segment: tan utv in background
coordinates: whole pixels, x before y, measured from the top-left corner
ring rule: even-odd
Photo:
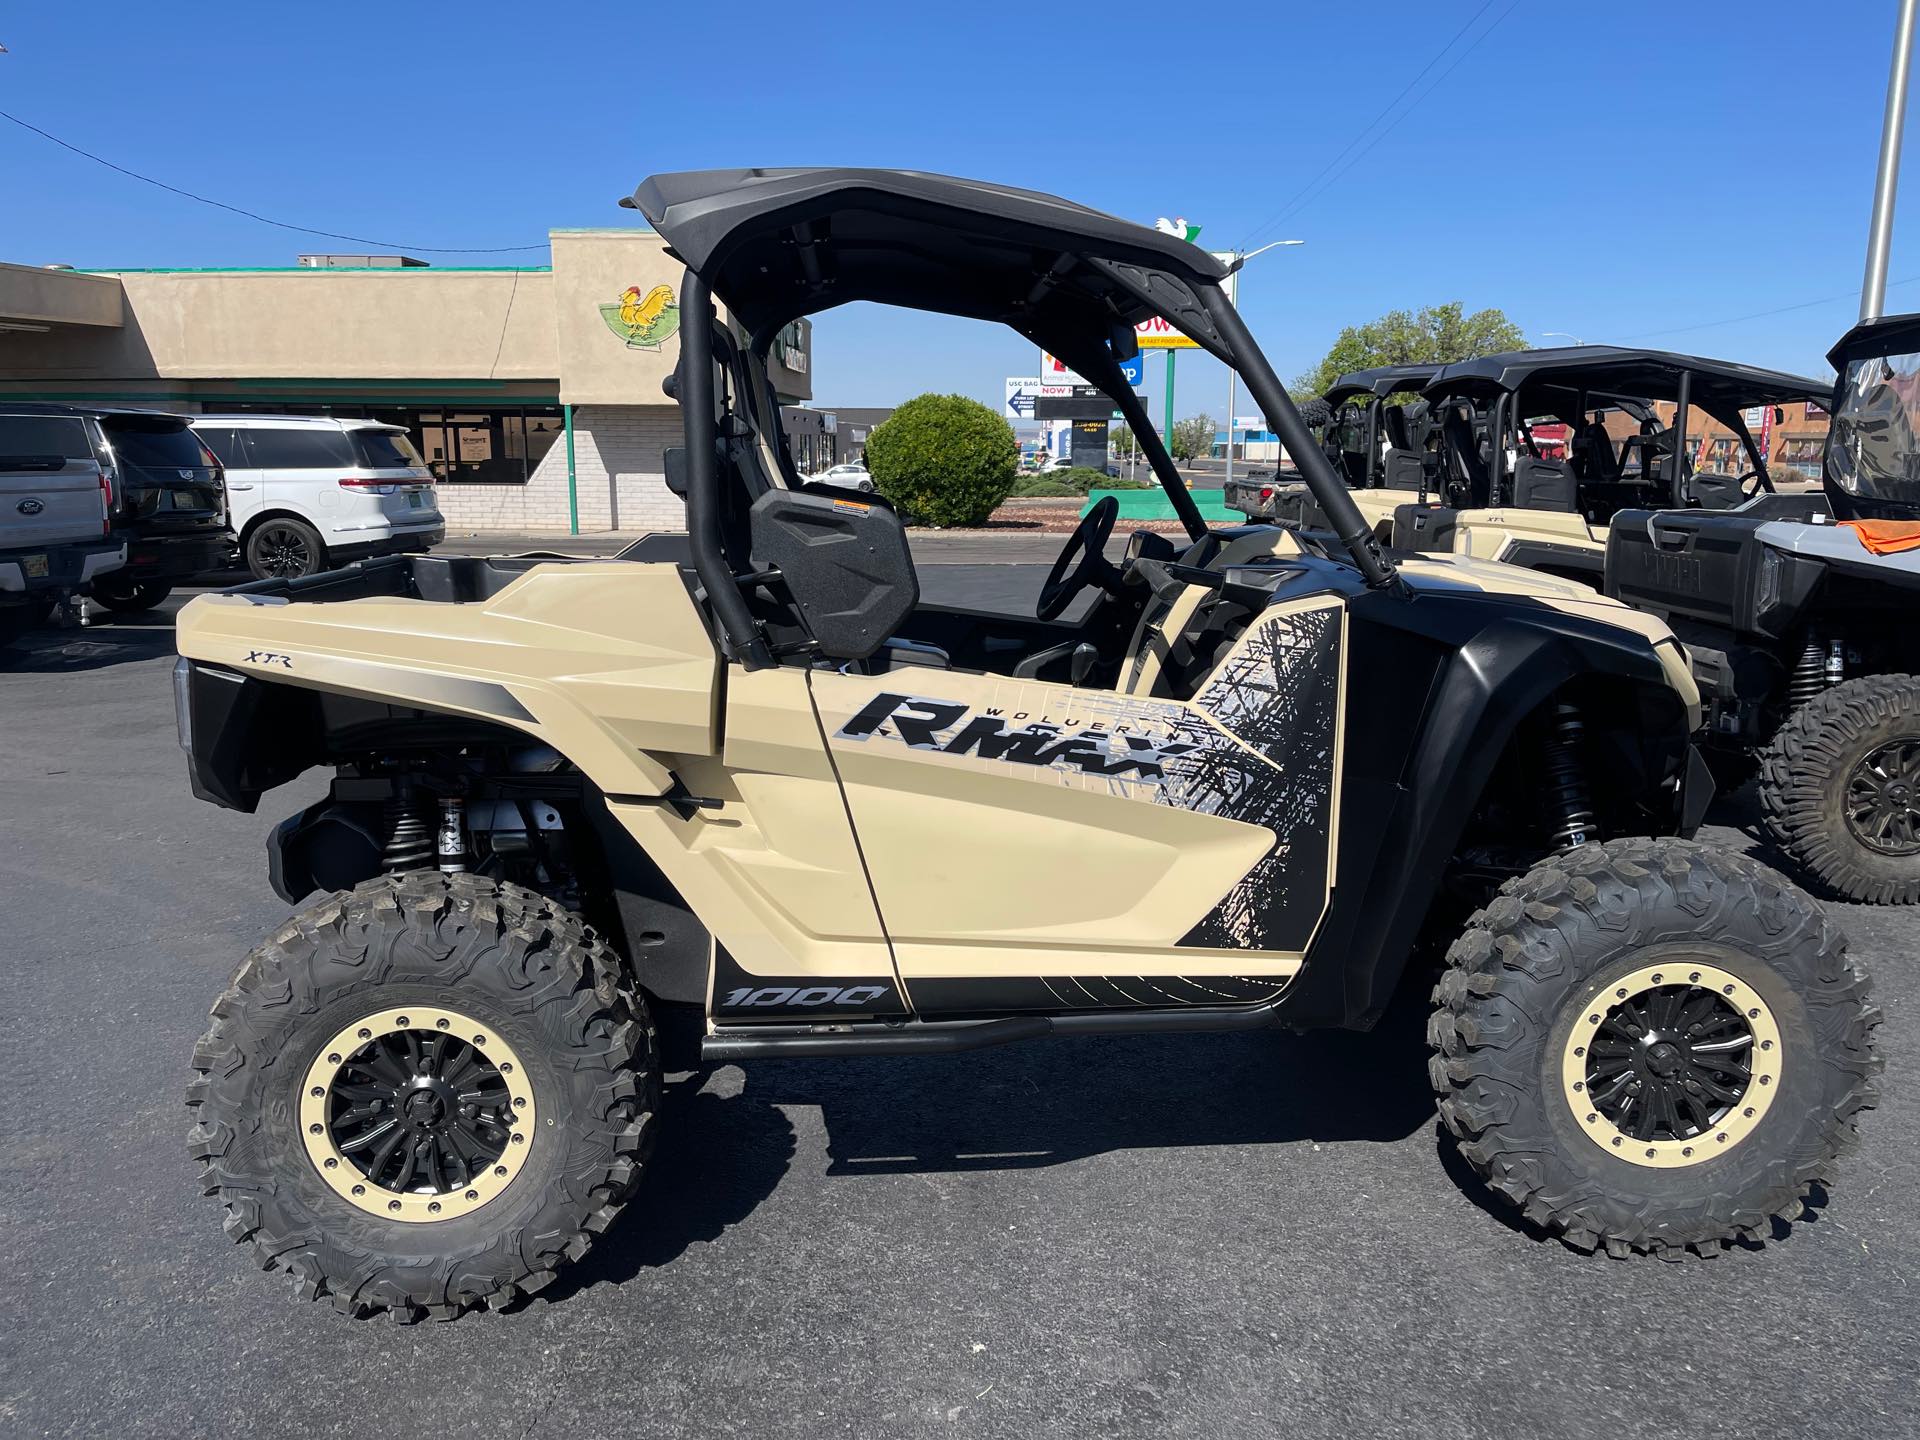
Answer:
[[[675,378],[685,434],[667,469],[687,504],[688,533],[644,539],[615,561],[395,557],[195,600],[179,617],[178,717],[196,794],[239,810],[315,765],[334,771],[330,795],[274,830],[271,882],[300,913],[242,964],[194,1055],[192,1148],[238,1242],[348,1313],[448,1317],[540,1288],[614,1222],[648,1161],[659,1100],[658,1023],[691,1012],[705,1061],[954,1051],[1052,1034],[1372,1025],[1395,994],[1420,937],[1451,939],[1429,1030],[1441,1118],[1470,1165],[1529,1218],[1581,1250],[1666,1252],[1761,1239],[1824,1178],[1870,1094],[1872,1008],[1843,938],[1807,897],[1761,866],[1689,841],[1712,787],[1689,742],[1700,698],[1670,631],[1579,586],[1447,556],[1396,565],[1384,555],[1223,293],[1223,265],[1192,245],[1049,196],[905,171],[745,170],[655,176],[634,199],[686,267]],[[922,602],[902,522],[886,497],[803,481],[793,470],[765,377],[766,349],[795,317],[860,299],[1008,323],[1113,396],[1188,529],[1186,544],[1138,533],[1107,558],[1116,505],[1095,505],[1051,568],[1032,618]],[[1138,323],[1160,315],[1242,374],[1342,541],[1268,526],[1207,530],[1120,368]]]

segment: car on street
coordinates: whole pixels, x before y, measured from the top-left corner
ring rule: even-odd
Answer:
[[[126,548],[125,565],[96,575],[87,585],[88,598],[110,610],[124,614],[147,611],[165,599],[176,583],[223,566],[230,546],[222,475],[218,461],[193,432],[186,417],[148,409],[108,406],[23,403],[7,407],[10,415],[73,419],[85,433],[105,488],[110,541]]]
[[[843,463],[836,465],[814,477],[822,483],[869,492],[875,489],[870,473],[862,463]]]
[[[195,416],[192,428],[224,465],[231,522],[243,563],[258,578],[303,576],[356,560],[385,554],[425,552],[445,538],[445,522],[438,508],[433,476],[403,428],[370,419],[244,414]]]
[[[110,535],[105,473],[87,426],[79,416],[13,412],[0,407],[0,645],[45,621],[59,603],[126,563],[126,542]]]

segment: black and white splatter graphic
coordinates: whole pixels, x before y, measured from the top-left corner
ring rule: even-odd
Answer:
[[[1209,754],[1198,753],[1169,764],[1169,771],[1185,770],[1182,805],[1267,827],[1276,836],[1273,848],[1181,942],[1183,946],[1303,951],[1324,907],[1339,701],[1340,609],[1329,607],[1276,615],[1256,623],[1193,701],[1240,741],[1269,760],[1274,768],[1249,775],[1243,767],[1223,767]]]

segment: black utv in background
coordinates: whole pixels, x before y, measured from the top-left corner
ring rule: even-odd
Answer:
[[[1706,709],[1702,739],[1723,778],[1758,771],[1763,818],[1775,841],[1838,895],[1868,903],[1920,903],[1920,627],[1914,623],[1920,600],[1920,314],[1864,322],[1839,340],[1829,356],[1840,375],[1823,465],[1823,496],[1809,496],[1811,516],[1788,520],[1761,503],[1730,510],[1620,511],[1613,518],[1605,563],[1606,593],[1665,618],[1688,648]]]
[[[126,565],[91,582],[88,597],[112,611],[127,613],[148,610],[165,599],[176,583],[224,565],[231,550],[222,467],[190,427],[189,417],[145,409],[47,404],[9,405],[9,413],[72,416],[83,422],[108,486],[108,514],[111,542],[128,546]]]

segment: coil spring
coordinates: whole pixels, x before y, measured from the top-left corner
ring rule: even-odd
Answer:
[[[407,799],[388,801],[385,810],[388,839],[382,854],[382,866],[388,873],[424,867],[433,862],[435,851],[435,838],[432,829],[424,816]]]
[[[1578,707],[1570,703],[1556,703],[1545,750],[1549,815],[1559,822],[1550,835],[1558,849],[1572,849],[1598,838],[1597,825],[1581,757],[1585,726]]]
[[[1797,661],[1788,685],[1788,702],[1790,707],[1796,707],[1822,692],[1826,687],[1826,652],[1816,636],[1809,635]]]

